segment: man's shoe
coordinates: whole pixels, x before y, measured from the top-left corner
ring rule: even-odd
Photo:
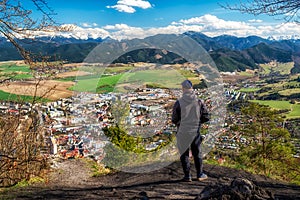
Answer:
[[[202,181],[208,179],[208,176],[206,174],[202,173],[197,179],[198,181]]]
[[[187,182],[192,182],[192,178],[190,177],[184,177],[182,180],[182,181]]]

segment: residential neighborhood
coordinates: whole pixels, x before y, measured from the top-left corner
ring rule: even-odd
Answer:
[[[147,151],[155,150],[158,146],[164,142],[165,135],[176,135],[176,128],[171,121],[171,114],[173,105],[176,99],[182,95],[180,89],[143,88],[127,93],[108,93],[96,94],[85,92],[74,93],[72,97],[49,102],[32,105],[30,103],[20,104],[12,102],[2,102],[0,106],[0,112],[5,113],[16,114],[21,113],[25,119],[27,113],[34,109],[39,112],[44,129],[45,141],[45,146],[43,150],[45,154],[60,156],[63,158],[70,158],[90,156],[97,160],[101,161],[105,156],[104,147],[109,141],[103,131],[103,127],[109,127],[116,124],[122,124],[128,130],[128,134],[134,136],[140,136],[143,138],[150,138],[154,136],[158,136],[158,140],[146,142],[145,147]],[[240,132],[231,130],[232,125],[242,126],[243,122],[241,118],[237,102],[254,99],[253,93],[241,92],[240,87],[249,88],[258,87],[254,84],[244,83],[243,82],[238,84],[226,83],[222,86],[213,86],[209,88],[199,89],[194,90],[195,94],[205,102],[211,114],[211,119],[209,123],[202,125],[202,133],[205,137],[204,148],[204,154],[207,154],[212,148],[216,148],[219,152],[235,151],[239,151],[240,146],[249,144],[253,138],[247,138]],[[228,109],[229,104],[234,107]],[[296,142],[295,146],[300,146]],[[288,128],[292,125],[287,124]]]
[[[103,133],[103,128],[116,123],[117,113],[113,113],[112,106],[120,101],[128,103],[129,109],[124,121],[125,125],[129,127],[129,134],[133,135],[140,134],[144,138],[151,137],[156,134],[176,134],[176,128],[170,120],[172,107],[180,91],[168,91],[164,89],[152,89],[146,88],[130,94],[116,94],[112,93],[104,94],[79,93],[70,98],[62,99],[53,102],[41,103],[33,108],[39,110],[45,130],[46,146],[44,153],[55,154],[59,155],[65,158],[79,156],[79,142],[82,140],[83,156],[92,156],[99,160],[103,159],[104,154],[103,147],[109,142]],[[22,112],[25,116],[33,107],[28,103],[24,105],[20,105],[12,102],[3,102],[0,108],[2,113],[15,113]],[[242,95],[238,92],[225,90],[226,103],[233,99],[242,98],[246,98],[245,94]],[[223,122],[221,117],[226,115],[226,110],[222,110],[223,113],[217,113],[221,116],[212,119],[210,123],[218,125]],[[153,150],[164,141],[160,139],[146,145],[147,150]],[[199,97],[207,98],[209,95],[207,90],[194,90]],[[206,99],[210,110],[217,109],[221,105],[211,105],[211,99]],[[210,138],[214,140],[215,136],[219,135],[220,130],[213,130]],[[207,130],[209,125],[205,125]],[[218,101],[213,102],[218,104]]]

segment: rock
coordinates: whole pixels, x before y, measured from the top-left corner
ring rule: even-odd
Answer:
[[[275,199],[273,194],[272,193],[261,188],[257,186],[249,180],[244,178],[237,178],[228,183],[219,183],[212,185],[206,186],[201,192],[196,199],[199,200],[255,200],[271,200]]]
[[[246,179],[240,178],[238,178],[234,180],[231,183],[231,188],[242,194],[247,195],[251,195],[252,190],[253,192],[254,187],[253,183],[250,181]]]
[[[149,198],[146,192],[144,191],[143,191],[139,193],[140,197],[141,195],[140,200],[148,200]]]

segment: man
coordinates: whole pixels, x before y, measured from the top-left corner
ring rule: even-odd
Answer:
[[[202,153],[201,148],[202,136],[201,138],[200,131],[201,123],[209,121],[207,108],[201,100],[196,97],[193,90],[191,81],[186,80],[181,83],[183,93],[182,97],[175,102],[173,109],[172,117],[172,121],[177,127],[177,135],[176,133],[177,141],[177,145],[179,150],[181,163],[183,168],[184,176],[183,181],[192,181],[190,170],[189,153],[189,149],[191,149],[194,160],[196,170],[197,174],[197,180],[200,181],[207,179],[207,175],[203,173]]]

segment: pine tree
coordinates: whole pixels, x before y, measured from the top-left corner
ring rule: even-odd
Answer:
[[[241,151],[241,153],[238,160],[248,167],[250,167],[258,173],[263,172],[264,175],[279,175],[286,172],[287,168],[288,168],[287,163],[291,163],[293,159],[294,148],[290,141],[291,141],[290,133],[282,127],[283,120],[277,110],[272,110],[270,107],[254,103],[250,103],[249,106],[243,108],[242,113],[244,117],[245,122],[245,126],[243,128],[244,133],[250,138],[253,138],[249,145],[245,146]]]

